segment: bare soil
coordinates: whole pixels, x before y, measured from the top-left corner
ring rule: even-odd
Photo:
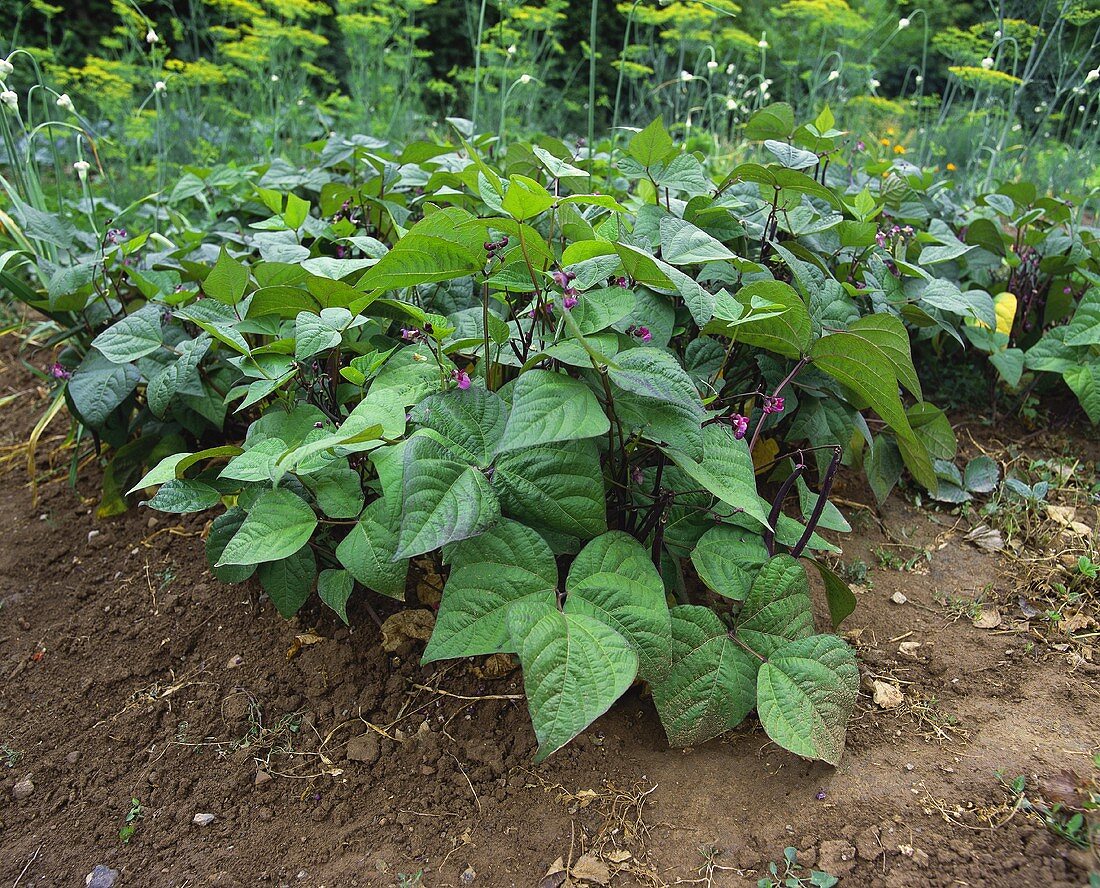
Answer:
[[[0,396],[20,394],[0,411],[0,886],[79,886],[98,863],[119,871],[118,886],[561,886],[565,875],[545,875],[558,858],[573,866],[574,884],[746,886],[793,845],[804,863],[830,870],[846,886],[1082,886],[1100,863],[1044,826],[1003,785],[1019,775],[1069,804],[1097,774],[1093,758],[1100,746],[1100,688],[1086,648],[1057,649],[1012,625],[1014,565],[963,540],[969,524],[946,512],[921,511],[896,495],[880,515],[889,540],[869,510],[853,509],[857,532],[844,541],[845,559],[873,566],[844,629],[860,653],[865,685],[839,768],[805,762],[775,747],[755,724],[698,748],[670,751],[650,701],[639,687],[569,746],[538,767],[518,670],[501,675],[484,661],[420,667],[421,641],[383,652],[378,625],[363,602],[352,603],[350,629],[318,605],[287,624],[253,585],[223,587],[207,572],[202,539],[206,516],[177,519],[135,507],[116,520],[95,518],[100,471],[90,464],[72,489],[63,477],[71,451],[56,452],[64,415],[44,435],[37,471],[56,470],[32,498],[22,446],[48,401],[8,344],[0,353]],[[968,601],[1007,601],[1003,626],[976,629]],[[871,701],[876,679],[902,691],[902,703],[891,710]],[[883,550],[905,559],[924,548],[931,552],[906,571],[878,567]],[[854,479],[842,479],[840,497],[866,503],[869,495]],[[1075,446],[1096,448],[1083,428]],[[393,606],[371,602],[383,619]]]

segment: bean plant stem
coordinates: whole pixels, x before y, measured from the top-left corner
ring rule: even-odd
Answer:
[[[809,358],[803,357],[797,363],[785,379],[784,378],[776,388],[771,397],[778,397],[785,388],[809,362]],[[764,413],[758,422],[750,442],[749,448],[750,454],[754,450],[766,421],[768,414]]]

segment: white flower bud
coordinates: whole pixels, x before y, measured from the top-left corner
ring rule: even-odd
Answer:
[[[154,92],[162,93],[166,91],[166,82],[159,80],[154,83]]]
[[[148,30],[145,38],[147,43],[151,46],[159,42],[159,38],[155,31],[150,27]]]
[[[837,80],[840,76],[840,71],[835,69],[831,70],[827,78],[828,81],[831,82]]]
[[[530,83],[532,79],[531,74],[525,73],[520,76],[519,81],[525,85]]]
[[[89,162],[82,160],[78,160],[73,165],[74,170],[82,181],[86,179],[90,166]]]
[[[727,110],[732,111],[736,108],[736,100],[731,97],[726,99],[726,106]]]
[[[995,40],[999,40],[1003,35],[1001,30],[996,30],[993,36]]]
[[[685,83],[692,81],[694,77],[691,73],[686,70],[682,70],[680,74],[680,80]]]
[[[507,48],[507,52],[508,56],[513,56],[517,53],[517,48],[514,43]]]
[[[917,85],[919,85],[923,83],[923,76],[919,74],[915,76],[914,80]]]
[[[735,66],[732,62],[726,66],[726,75],[732,76],[735,70]]]
[[[1085,78],[1085,83],[1089,84],[1095,81],[1100,78],[1100,68],[1095,68],[1088,72]]]
[[[707,62],[706,66],[709,71],[713,71],[718,68],[718,64],[716,60],[711,60]]]
[[[757,45],[759,49],[765,50],[769,48],[769,45],[764,36],[762,36]]]
[[[0,93],[0,101],[6,106],[12,109],[17,109],[18,105],[18,95],[13,90],[5,90]]]
[[[6,59],[0,59],[0,78],[6,77],[10,75],[14,72],[14,66]]]
[[[906,17],[903,17],[898,20],[897,28],[899,31],[907,28],[911,25],[910,19]]]
[[[986,70],[992,69],[994,65],[994,58],[986,56],[988,57],[983,58],[981,62],[981,67]]]
[[[280,79],[279,75],[275,74],[271,74],[270,77],[270,81],[273,83],[278,82]]]
[[[869,87],[872,91],[875,90],[881,86],[880,81],[874,78],[869,81]]]
[[[68,94],[61,94],[56,101],[56,105],[60,108],[70,113],[75,113],[73,103]]]

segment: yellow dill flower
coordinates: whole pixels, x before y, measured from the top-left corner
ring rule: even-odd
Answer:
[[[890,139],[884,137],[879,140],[881,145],[887,148],[890,144]]]
[[[946,165],[946,171],[953,172],[957,170],[957,166],[953,163],[949,162]]]
[[[899,144],[894,146],[893,150],[895,154],[899,155],[904,154],[906,150],[903,146]]]

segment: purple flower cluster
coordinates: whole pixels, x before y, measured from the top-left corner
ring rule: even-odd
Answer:
[[[58,362],[54,362],[49,368],[49,372],[52,377],[59,380],[70,380],[73,374]]]
[[[452,379],[454,379],[457,384],[458,389],[465,391],[469,389],[471,385],[471,380],[467,372],[463,370],[456,369],[452,371]]]
[[[551,276],[555,282],[561,289],[564,296],[563,305],[566,310],[570,310],[576,307],[579,301],[579,295],[572,283],[576,277],[575,272],[559,271],[552,271]]]
[[[875,239],[880,248],[886,248],[888,243],[895,241],[900,237],[907,238],[914,235],[914,230],[910,225],[900,226],[895,224],[890,228],[877,231]]]
[[[644,343],[649,343],[652,339],[652,334],[648,327],[644,326],[631,325],[626,331],[628,335],[632,335],[639,339]]]
[[[333,215],[332,220],[334,224],[344,220],[348,220],[354,224],[358,224],[360,219],[360,208],[353,207],[350,199],[344,201],[339,211]]]
[[[738,414],[732,414],[729,418],[729,422],[733,431],[734,437],[739,440],[743,439],[746,435],[748,428],[749,421],[748,417]]]
[[[128,234],[126,230],[121,228],[111,228],[106,232],[105,239],[105,243],[113,245],[119,243],[127,238]]]
[[[771,396],[767,396],[764,400],[763,407],[764,414],[776,414],[781,413],[784,409],[784,398],[780,396],[775,397]]]
[[[402,327],[400,333],[402,340],[412,343],[418,342],[424,335],[421,330],[414,328],[408,328]]]

